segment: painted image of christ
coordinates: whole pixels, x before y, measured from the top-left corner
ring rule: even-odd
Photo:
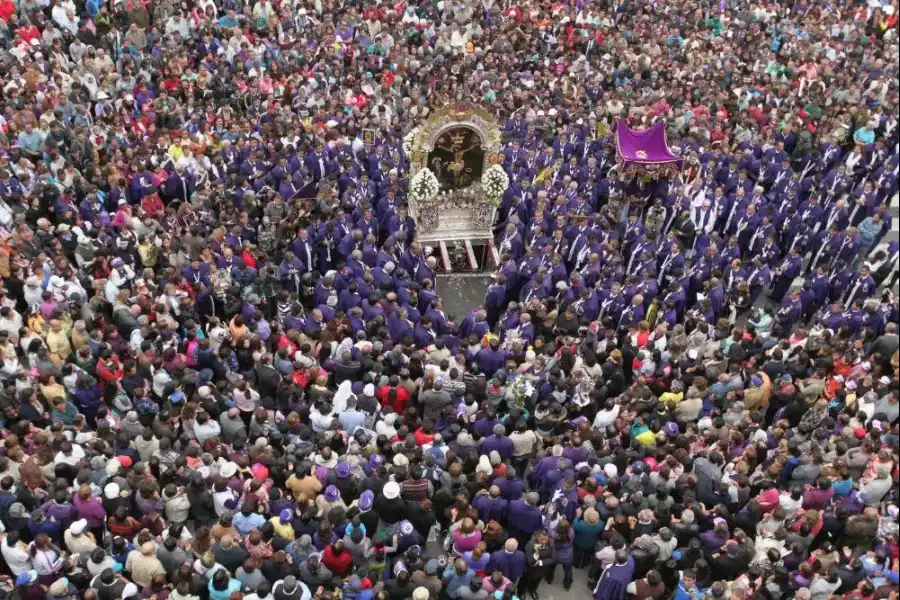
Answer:
[[[484,151],[479,137],[475,131],[464,127],[458,127],[448,130],[439,137],[428,157],[428,166],[433,171],[440,182],[443,189],[460,189],[465,188],[481,178],[484,160]]]

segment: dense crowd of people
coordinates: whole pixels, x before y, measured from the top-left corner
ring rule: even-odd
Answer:
[[[558,576],[572,597],[803,600],[898,598],[898,301],[890,203],[898,193],[898,2],[768,2],[764,0],[437,2],[214,0],[0,0],[0,379],[0,569],[0,592],[26,600],[488,600],[538,600]],[[403,137],[434,110],[460,100],[494,111],[503,126],[503,166],[511,181],[499,207],[493,246],[500,260],[481,307],[451,315],[440,299],[440,257],[419,242],[407,203],[409,164]],[[661,119],[684,168],[663,177],[620,169],[613,136],[618,118],[638,131]]]

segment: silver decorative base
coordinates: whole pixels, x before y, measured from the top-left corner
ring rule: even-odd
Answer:
[[[420,207],[419,214],[415,217],[417,224],[417,237],[420,242],[428,242],[466,240],[478,240],[493,239],[492,227],[496,214],[496,207],[490,202],[476,203],[471,207],[442,207],[435,205]]]

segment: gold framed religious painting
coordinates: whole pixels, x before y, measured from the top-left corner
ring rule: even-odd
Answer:
[[[448,190],[463,189],[480,180],[483,172],[485,157],[485,150],[478,132],[468,126],[456,126],[444,131],[436,141],[427,159],[427,165],[435,174],[443,189]]]

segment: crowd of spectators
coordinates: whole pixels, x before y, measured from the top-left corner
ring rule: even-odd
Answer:
[[[0,0],[0,570],[0,593],[26,600],[535,600],[562,592],[546,585],[559,577],[569,597],[802,600],[898,598],[898,349],[897,242],[890,237],[898,180],[898,1],[697,1],[424,0],[420,3],[332,0]],[[441,302],[441,257],[419,241],[407,204],[409,163],[403,137],[432,112],[451,102],[471,102],[495,113],[503,128],[503,165],[511,181],[496,214],[496,273],[480,305],[454,315]],[[617,118],[640,130],[661,119],[684,168],[660,178],[618,169],[613,133]]]

